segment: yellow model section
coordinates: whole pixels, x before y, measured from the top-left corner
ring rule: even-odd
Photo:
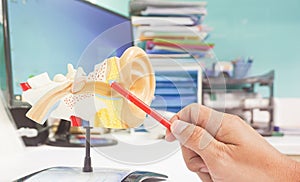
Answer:
[[[119,98],[96,96],[96,99],[98,99],[102,101],[106,106],[105,108],[101,109],[95,114],[94,127],[98,127],[113,128],[119,129],[128,128],[128,126],[126,123],[122,122],[120,116],[122,111],[121,110],[123,102],[123,99]],[[112,57],[107,60],[107,65],[106,82],[108,83],[113,80],[116,81],[120,80],[119,79],[119,74],[118,61],[119,61],[117,57]]]

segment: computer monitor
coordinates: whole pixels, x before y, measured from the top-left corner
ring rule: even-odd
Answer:
[[[7,88],[1,87],[8,90],[8,100],[10,108],[30,107],[27,103],[22,100],[21,96],[22,92],[19,83],[27,80],[30,76],[39,74],[44,72],[48,72],[49,76],[53,78],[56,73],[67,73],[67,64],[70,63],[76,67],[80,64],[90,64],[85,62],[79,62],[84,51],[93,40],[107,30],[120,24],[123,24],[119,34],[114,35],[113,39],[108,38],[102,43],[102,47],[96,52],[94,56],[88,56],[92,64],[101,61],[106,58],[113,55],[120,56],[126,48],[132,46],[132,32],[130,20],[126,17],[86,1],[80,0],[2,0],[3,8],[3,23],[6,75],[8,82]]]

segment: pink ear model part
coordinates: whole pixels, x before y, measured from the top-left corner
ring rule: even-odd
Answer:
[[[155,87],[155,77],[152,66],[146,53],[140,48],[136,47],[131,47],[124,52],[120,59],[120,77],[119,84],[123,87],[128,90],[132,93],[138,98],[144,102],[149,106],[154,97]],[[136,127],[143,123],[143,121],[146,116],[145,112],[132,103],[125,100],[121,115],[122,120],[127,121],[127,124],[131,127]]]
[[[142,110],[146,113],[153,117],[153,118],[159,122],[168,129],[170,130],[170,122],[149,106],[127,90],[122,87],[121,85],[116,82],[112,82],[110,86],[125,98],[127,99]]]

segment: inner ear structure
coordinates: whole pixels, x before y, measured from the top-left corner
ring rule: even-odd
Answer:
[[[65,76],[60,74],[58,79],[50,80],[47,74],[44,73],[36,76],[26,82],[35,86],[23,92],[23,98],[33,106],[27,113],[27,117],[41,124],[46,121],[46,119],[50,117],[68,120],[74,116],[83,120],[89,121],[91,126],[96,127],[100,127],[121,129],[137,127],[141,125],[145,119],[146,115],[143,111],[125,99],[117,93],[111,90],[110,83],[113,81],[120,83],[123,87],[131,92],[144,102],[149,105],[154,97],[155,87],[155,77],[152,66],[145,52],[141,49],[137,47],[131,47],[125,51],[121,57],[112,57],[105,60],[101,63],[94,66],[94,70],[87,75],[81,68],[71,70],[73,74],[69,73]],[[70,73],[70,64],[68,68]]]

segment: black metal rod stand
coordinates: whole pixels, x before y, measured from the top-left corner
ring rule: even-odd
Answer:
[[[84,162],[83,172],[92,172],[93,170],[93,169],[91,165],[90,149],[91,148],[90,141],[90,135],[91,137],[90,131],[92,127],[88,126],[84,127],[86,131],[86,143],[85,148],[86,152]]]

